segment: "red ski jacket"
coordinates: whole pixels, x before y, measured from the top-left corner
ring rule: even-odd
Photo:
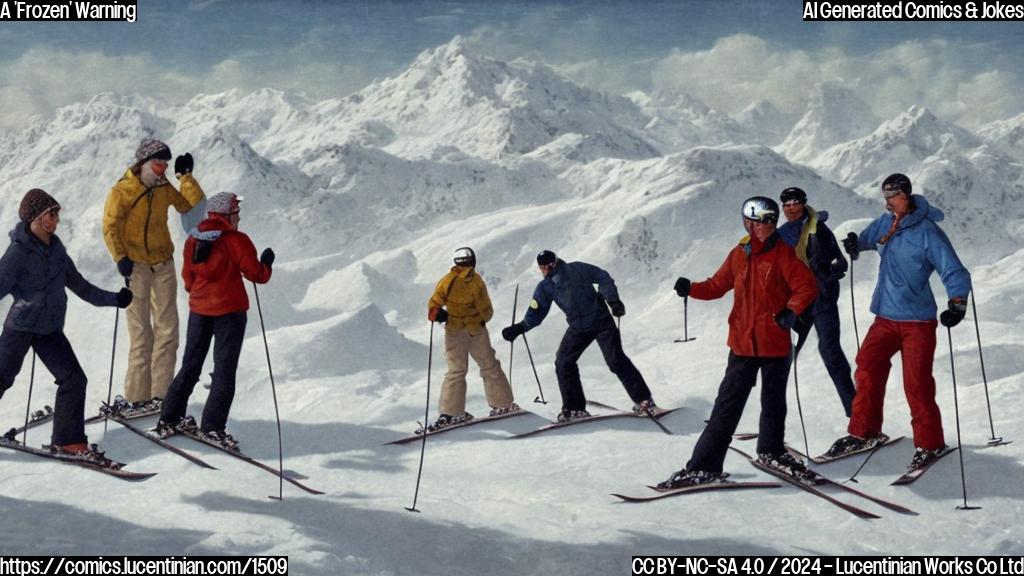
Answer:
[[[728,346],[737,356],[770,357],[789,356],[791,347],[790,333],[775,323],[775,315],[787,308],[799,315],[813,303],[818,293],[816,280],[810,269],[797,258],[794,249],[773,234],[764,244],[746,237],[731,251],[717,272],[710,279],[692,284],[690,294],[694,299],[709,300],[720,298],[732,288],[734,292],[734,303],[729,318]]]
[[[255,247],[247,235],[232,228],[228,221],[218,215],[211,215],[193,230],[186,242],[184,250],[184,264],[182,271],[185,289],[189,294],[189,307],[192,312],[208,316],[217,316],[248,310],[249,302],[242,278],[258,283],[265,283],[271,278],[271,268],[264,265],[258,260]],[[200,253],[197,259],[197,247]]]

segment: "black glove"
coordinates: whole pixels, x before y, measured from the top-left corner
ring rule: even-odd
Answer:
[[[133,295],[132,291],[128,288],[121,288],[116,296],[116,303],[118,308],[127,308],[131,303],[133,299]]]
[[[514,341],[518,336],[526,332],[525,326],[521,323],[515,323],[503,329],[501,333],[503,339],[510,342]]]
[[[193,169],[194,163],[193,156],[189,153],[185,153],[184,155],[180,155],[176,158],[174,167],[175,173],[178,176],[191,173]]]
[[[846,252],[852,259],[856,260],[860,251],[858,244],[858,237],[856,233],[850,232],[845,239],[843,239],[842,243]]]
[[[785,330],[791,330],[797,322],[798,318],[797,314],[790,309],[786,308],[779,312],[775,316],[775,321],[779,327]]]
[[[679,277],[674,285],[674,289],[679,297],[688,297],[691,289],[691,281],[684,277]]]
[[[434,316],[434,322],[444,323],[448,321],[449,315],[446,309],[442,308],[437,310],[436,314]]]
[[[625,306],[621,300],[616,300],[612,301],[609,301],[608,304],[611,310],[612,315],[616,317],[620,317],[625,315]]]
[[[117,267],[118,271],[123,277],[127,278],[131,276],[133,272],[134,264],[132,260],[125,256],[117,262]]]
[[[276,256],[273,250],[268,247],[261,253],[260,260],[261,264],[271,268],[275,260]]]
[[[950,328],[957,326],[963,319],[966,313],[966,304],[963,298],[951,298],[948,303],[948,309],[944,311],[940,314],[940,321],[943,326]]]

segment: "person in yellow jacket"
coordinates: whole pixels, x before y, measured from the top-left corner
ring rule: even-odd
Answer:
[[[445,323],[445,354],[448,370],[441,388],[439,417],[435,423],[426,429],[432,431],[472,419],[472,415],[465,411],[466,383],[469,355],[478,363],[484,385],[485,395],[493,416],[521,409],[514,402],[512,390],[493,349],[485,323],[493,317],[493,309],[484,281],[475,270],[476,261],[475,254],[470,247],[462,247],[455,251],[454,266],[437,284],[428,304],[428,320]]]
[[[126,311],[128,330],[131,342],[123,399],[114,406],[117,410],[138,413],[159,412],[166,392],[174,375],[178,342],[178,318],[176,300],[177,281],[173,257],[174,249],[167,223],[169,207],[173,206],[179,213],[187,212],[204,199],[204,193],[192,174],[193,159],[190,153],[177,157],[174,168],[181,188],[180,193],[164,176],[172,153],[165,143],[155,139],[143,139],[136,151],[135,161],[113,187],[106,200],[103,223],[104,240],[120,274],[125,277],[133,294],[132,303]]]

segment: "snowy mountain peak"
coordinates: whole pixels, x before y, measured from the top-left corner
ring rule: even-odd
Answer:
[[[807,110],[778,149],[793,162],[809,163],[823,151],[837,144],[867,135],[878,126],[878,121],[867,105],[848,89],[833,83],[826,82],[816,85],[809,96]]]

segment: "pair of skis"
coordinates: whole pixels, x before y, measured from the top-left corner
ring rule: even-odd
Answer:
[[[530,431],[510,436],[509,439],[515,439],[528,437],[552,430],[589,422],[619,418],[648,418],[667,434],[673,434],[665,426],[660,423],[659,419],[674,412],[680,408],[666,409],[656,408],[645,413],[639,414],[632,411],[623,411],[609,405],[594,401],[588,400],[587,405],[608,410],[610,412],[572,419],[565,422],[555,422]]]
[[[552,430],[583,423],[624,417],[645,418],[651,417],[664,432],[672,434],[657,420],[671,413],[678,409],[655,409],[651,415],[624,411],[615,408],[598,402],[588,401],[589,405],[603,408],[612,411],[608,413],[579,418],[564,422],[551,423],[536,429],[507,437],[511,439],[524,438]],[[533,413],[523,409],[498,415],[475,418],[439,429],[425,431],[426,436],[433,436],[457,429],[494,421]],[[385,443],[385,445],[401,445],[422,439],[423,434],[413,434]]]
[[[183,436],[216,449],[268,472],[282,479],[311,494],[320,495],[325,493],[301,483],[298,479],[285,474],[281,470],[263,463],[251,457],[236,449],[232,449],[196,433],[178,431],[174,436]],[[106,417],[132,432],[204,468],[216,470],[216,468],[204,460],[173,444],[153,433],[136,426],[127,419],[111,414]]]
[[[768,466],[735,447],[729,447],[746,458],[754,467],[820,498],[856,516],[866,519],[876,519],[881,517],[876,514],[835,498],[829,492],[842,491],[870,501],[878,505],[901,514],[916,515],[917,513],[910,509],[890,501],[879,498],[819,475],[819,484],[809,484]],[[782,486],[775,482],[737,482],[725,480],[714,482],[673,489],[664,489],[654,486],[647,486],[658,494],[647,496],[632,496],[620,494],[611,494],[624,502],[637,503],[653,501],[675,496],[700,492],[713,491],[769,488],[777,488]]]

